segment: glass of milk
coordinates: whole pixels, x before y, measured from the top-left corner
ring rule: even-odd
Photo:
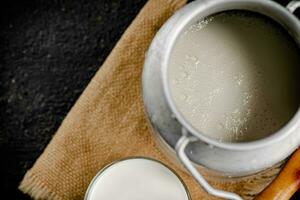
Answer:
[[[116,161],[103,168],[95,177],[92,181],[85,195],[85,200],[157,200],[191,200],[191,199],[186,186],[177,174],[161,162],[150,158],[140,157],[132,157]]]

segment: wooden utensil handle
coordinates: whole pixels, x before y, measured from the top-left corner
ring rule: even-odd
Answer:
[[[280,173],[276,179],[264,190],[254,199],[256,200],[289,200],[293,195],[300,187],[300,149],[298,148],[293,154]]]

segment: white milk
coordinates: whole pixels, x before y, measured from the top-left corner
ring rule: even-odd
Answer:
[[[291,118],[298,108],[299,100],[297,93],[299,92],[299,62],[299,49],[289,35],[277,24],[271,20],[254,13],[238,11],[232,11],[213,16],[191,26],[178,40],[172,53],[169,65],[169,81],[172,96],[178,109],[190,124],[209,137],[228,142],[240,142],[254,140],[268,136],[281,128]]]
[[[177,176],[173,172],[163,165],[157,162],[150,160],[137,158],[122,161],[115,164],[106,169],[97,177],[92,186],[87,197],[88,200],[189,200],[188,196],[184,186]]]

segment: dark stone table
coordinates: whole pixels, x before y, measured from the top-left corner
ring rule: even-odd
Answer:
[[[1,159],[0,170],[1,197],[7,196],[11,199],[29,199],[16,189],[27,169],[31,167],[48,143],[65,116],[120,37],[124,31],[142,7],[147,0],[88,0],[84,1],[68,0],[61,1],[57,0],[39,0],[21,1],[9,0],[5,6],[1,4],[0,33],[0,154]]]
[[[124,0],[29,0],[25,1],[7,0],[0,7],[0,118],[0,177],[1,199],[7,195],[7,199],[31,199],[16,189],[26,171],[30,168],[46,146],[57,129],[65,116],[122,34],[147,0],[136,0],[132,1]]]

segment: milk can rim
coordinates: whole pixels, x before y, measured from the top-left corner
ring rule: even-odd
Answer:
[[[166,101],[176,118],[183,126],[189,132],[201,140],[211,145],[226,149],[237,150],[248,150],[260,148],[279,142],[293,133],[296,127],[300,122],[300,107],[293,116],[284,126],[274,133],[264,138],[258,139],[258,140],[240,143],[231,143],[221,142],[214,139],[210,138],[196,130],[193,126],[188,123],[183,116],[178,110],[172,97],[169,87],[167,74],[168,67],[168,63],[172,48],[176,40],[180,33],[186,26],[189,22],[195,18],[205,9],[221,4],[236,3],[240,3],[245,5],[250,3],[257,6],[261,6],[259,12],[264,15],[268,17],[273,18],[266,14],[263,8],[268,8],[269,10],[273,10],[273,12],[279,12],[283,19],[292,21],[293,23],[298,25],[295,27],[289,27],[294,29],[300,36],[300,23],[298,19],[290,12],[286,8],[275,2],[268,0],[216,0],[212,1],[208,0],[201,1],[203,2],[197,1],[193,2],[188,5],[189,7],[188,13],[184,13],[184,7],[175,14],[179,16],[177,21],[173,25],[172,30],[169,30],[168,37],[166,38],[164,52],[163,56],[161,57],[162,71],[161,75],[162,75],[163,88]],[[257,12],[259,11],[243,8],[246,10]],[[230,9],[226,9],[221,11],[234,10],[234,8]]]

